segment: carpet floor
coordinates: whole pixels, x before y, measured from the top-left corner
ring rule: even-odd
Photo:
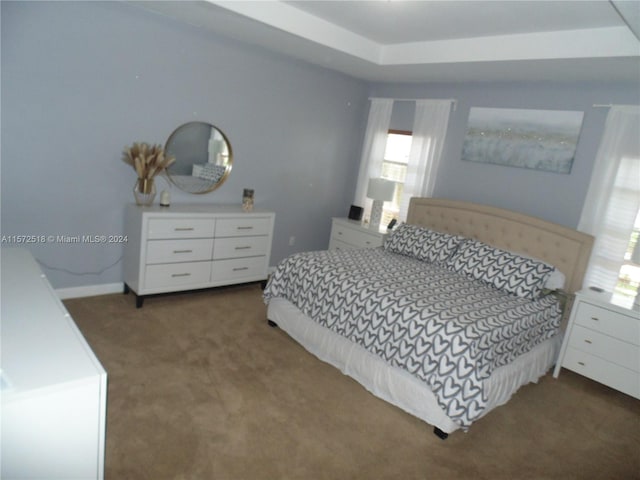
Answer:
[[[640,479],[640,401],[565,370],[554,380],[549,372],[539,383],[525,386],[506,404],[475,423],[467,433],[453,432],[445,442],[437,438],[427,424],[373,396],[353,380],[308,353],[281,330],[268,327],[259,284],[149,297],[141,309],[136,309],[133,295],[109,295],[68,300],[64,303],[108,373],[107,430],[105,470],[106,480],[138,479],[143,480],[186,479],[211,480],[313,479]]]

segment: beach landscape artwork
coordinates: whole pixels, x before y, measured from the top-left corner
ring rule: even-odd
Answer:
[[[584,112],[568,111],[488,108],[471,108],[461,159],[468,161],[495,164],[569,174],[571,169],[583,119]]]

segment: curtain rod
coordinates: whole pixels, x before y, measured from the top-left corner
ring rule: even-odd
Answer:
[[[376,99],[384,99],[398,101],[408,101],[431,100],[435,100],[448,101],[452,103],[453,105],[453,109],[455,112],[457,104],[457,99],[447,98],[442,99],[440,98],[401,98],[379,97],[370,97],[367,99],[371,100]]]

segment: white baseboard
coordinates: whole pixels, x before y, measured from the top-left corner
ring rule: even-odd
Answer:
[[[55,290],[61,300],[67,299],[102,295],[118,293],[123,293],[124,284],[121,282],[117,283],[94,285],[78,287],[63,288]]]

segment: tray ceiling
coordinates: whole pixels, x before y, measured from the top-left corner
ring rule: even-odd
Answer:
[[[640,0],[609,1],[605,0],[585,1],[411,1],[389,0],[367,1],[219,1],[154,1],[130,2],[139,6],[229,38],[338,71],[368,81],[399,82],[520,81],[607,81],[640,82]]]

